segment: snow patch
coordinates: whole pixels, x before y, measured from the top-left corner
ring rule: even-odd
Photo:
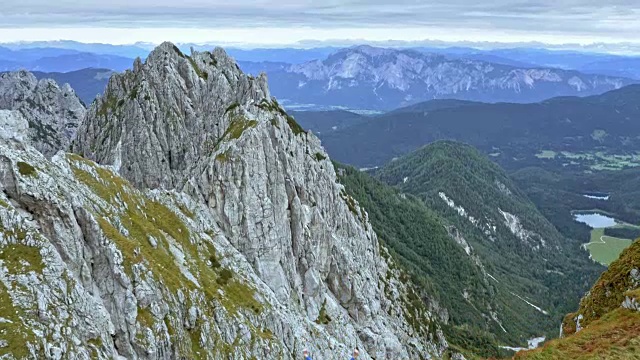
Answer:
[[[517,216],[502,210],[503,209],[498,209],[500,213],[501,213],[505,220],[505,225],[512,233],[515,236],[522,241],[527,243],[537,237],[540,242],[542,247],[546,247],[546,243],[544,239],[536,233],[525,229],[522,225],[519,218]],[[534,249],[539,249],[539,247],[535,245]]]
[[[466,219],[473,225],[477,228],[481,230],[491,241],[495,241],[492,232],[495,233],[496,226],[490,224],[490,222],[486,217],[485,219],[487,222],[483,224],[476,218],[468,214],[466,210],[461,206],[456,205],[456,203],[443,192],[438,192],[439,196],[448,206],[456,211],[458,215]]]
[[[585,194],[584,197],[592,199],[601,200],[609,200],[609,195],[604,196],[600,196],[590,195]]]
[[[518,347],[500,346],[500,348],[510,350],[516,352],[524,350],[532,350],[538,348],[540,344],[544,342],[547,339],[543,336],[541,337],[533,338],[528,340],[527,342],[528,348]]]
[[[496,312],[494,311],[492,312],[490,312],[491,317],[500,327],[503,331],[503,332],[507,333],[506,329],[503,326],[499,320]]]
[[[537,310],[545,315],[549,315],[549,313],[541,308],[533,304],[517,294],[516,294],[513,292],[510,293],[515,296]]]
[[[499,282],[495,277],[488,273],[487,274],[488,278],[489,277],[497,283],[499,283]]]

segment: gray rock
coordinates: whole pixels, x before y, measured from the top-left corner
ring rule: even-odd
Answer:
[[[28,130],[28,122],[24,118],[20,112],[14,111],[4,110],[0,110],[0,138],[5,140],[14,139],[19,141],[23,141]]]
[[[60,86],[50,79],[42,79],[38,81],[34,75],[24,70],[22,71],[0,74],[0,109],[15,110],[22,114],[29,124],[28,139],[30,143],[47,157],[51,157],[60,149],[66,150],[75,134],[78,127],[85,114],[85,108],[71,87],[67,84]]]

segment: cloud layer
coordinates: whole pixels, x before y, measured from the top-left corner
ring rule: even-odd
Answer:
[[[108,1],[82,0],[4,0],[0,14],[0,28],[10,29],[21,28],[91,27],[178,28],[216,29],[229,28],[307,28],[328,30],[341,28],[358,29],[412,28],[442,31],[457,30],[512,34],[541,34],[556,36],[582,37],[615,41],[634,41],[640,31],[640,1],[634,0],[496,0],[489,1],[465,0],[428,1],[422,0],[396,0],[392,1],[372,0],[237,0],[233,1],[209,0],[112,0]]]

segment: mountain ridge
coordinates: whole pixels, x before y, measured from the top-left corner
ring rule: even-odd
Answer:
[[[500,103],[493,104],[461,102],[452,107],[441,103],[456,104],[453,100],[434,100],[376,116],[360,124],[336,131],[320,134],[323,144],[335,160],[361,167],[375,167],[437,140],[454,140],[468,143],[488,154],[496,154],[495,159],[503,166],[518,166],[541,160],[534,156],[544,150],[579,153],[597,148],[622,153],[633,151],[636,145],[636,138],[627,135],[638,127],[633,120],[640,112],[635,100],[640,90],[640,85],[632,85],[599,95],[584,97],[559,97],[532,104]],[[297,117],[304,117],[306,113],[300,112]]]
[[[559,95],[592,95],[621,87],[638,81],[628,79],[594,75],[587,75],[574,71],[540,67],[522,68],[461,58],[453,58],[438,54],[427,54],[414,50],[401,50],[361,46],[338,50],[324,59],[293,65],[284,70],[271,72],[269,76],[273,93],[293,103],[342,106],[354,109],[390,109],[430,99],[450,98],[464,100],[495,102],[509,101],[522,103],[539,101]]]
[[[330,332],[340,333],[350,343],[359,343],[365,353],[370,357],[439,356],[446,348],[446,341],[423,303],[411,314],[404,312],[395,295],[393,276],[385,281],[388,265],[381,256],[377,238],[367,220],[367,215],[336,183],[333,167],[316,137],[305,132],[280,106],[271,96],[264,76],[254,77],[242,73],[234,61],[219,47],[211,53],[194,51],[187,56],[171,43],[164,43],[152,51],[144,63],[139,59],[134,63],[133,70],[112,76],[104,95],[92,104],[72,146],[72,150],[104,165],[110,165],[139,189],[176,189],[205,204],[221,230],[252,265],[256,275],[275,293],[275,298],[325,325]],[[346,321],[343,326],[331,326],[325,318]],[[316,349],[316,353],[328,355],[329,348]],[[396,298],[395,305],[387,297]]]

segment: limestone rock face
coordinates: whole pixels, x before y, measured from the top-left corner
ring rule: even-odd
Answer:
[[[99,163],[60,152],[49,161],[19,138],[20,120],[1,120],[15,125],[0,141],[0,220],[0,282],[4,287],[1,302],[11,304],[9,311],[0,313],[0,320],[11,324],[15,336],[4,339],[0,333],[0,354],[9,352],[15,357],[164,359],[191,358],[217,359],[296,358],[306,346],[316,358],[344,358],[357,345],[364,359],[437,358],[449,347],[432,314],[418,301],[411,282],[393,262],[368,223],[368,216],[337,182],[333,167],[315,135],[305,133],[269,94],[265,77],[246,77],[222,49],[186,56],[167,42],[154,50],[144,64],[137,59],[133,70],[111,78],[106,93],[91,106],[72,145],[72,150]]]
[[[18,111],[29,122],[28,140],[38,150],[48,157],[53,156],[59,149],[67,149],[85,113],[84,107],[72,88],[67,84],[60,86],[50,79],[42,79],[38,81],[34,75],[26,71],[0,74],[0,109]]]
[[[252,263],[227,237],[208,207],[183,193],[163,190],[138,190],[108,167],[103,167],[73,154],[58,153],[50,162],[32,147],[14,139],[1,139],[0,144],[0,320],[4,328],[0,335],[0,355],[13,359],[38,358],[67,359],[251,359],[294,358],[306,347],[318,358],[347,358],[352,346],[360,346],[366,358],[428,358],[439,355],[447,346],[440,332],[419,337],[419,332],[406,324],[400,303],[407,302],[408,287],[400,281],[399,271],[381,266],[387,277],[376,297],[385,300],[379,312],[359,313],[357,320],[321,281],[315,286],[322,297],[319,316],[309,317],[304,298],[281,299],[261,277]]]
[[[28,122],[24,118],[20,112],[14,111],[4,110],[0,110],[0,139],[13,139],[21,141],[24,140],[28,130]]]

